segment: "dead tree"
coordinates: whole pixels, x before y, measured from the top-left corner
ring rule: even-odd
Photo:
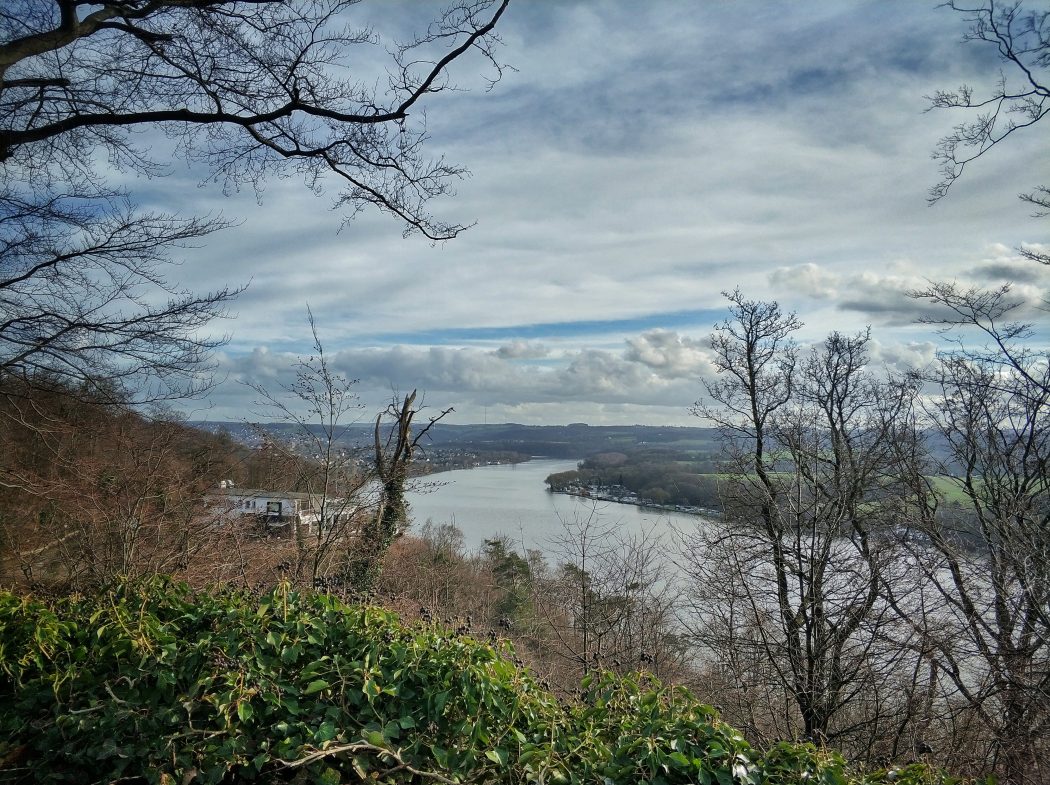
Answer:
[[[381,571],[383,557],[390,546],[404,531],[408,521],[405,494],[409,476],[409,468],[424,439],[429,438],[430,428],[454,410],[449,408],[430,418],[417,432],[413,433],[415,419],[422,409],[422,400],[416,409],[417,389],[404,397],[396,396],[383,413],[377,416],[373,434],[374,460],[373,470],[379,487],[379,497],[376,510],[363,524],[353,551],[347,555],[346,573],[349,585],[360,594],[367,594],[373,589]],[[384,420],[390,423],[384,433]]]

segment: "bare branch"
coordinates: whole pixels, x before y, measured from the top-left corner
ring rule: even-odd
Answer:
[[[210,352],[226,340],[201,332],[211,320],[223,317],[227,305],[241,290],[228,288],[200,295],[181,290],[166,279],[163,268],[172,263],[170,251],[193,243],[230,224],[222,218],[182,218],[158,213],[135,213],[125,201],[102,198],[86,199],[56,195],[46,201],[34,201],[9,186],[0,195],[0,375],[26,382],[52,380],[70,389],[91,388],[97,393],[112,384],[111,392],[143,402],[195,395],[209,386]]]
[[[964,85],[955,91],[938,91],[928,98],[931,109],[978,111],[975,119],[962,122],[940,141],[932,156],[941,165],[941,180],[930,189],[928,201],[932,204],[945,197],[951,187],[963,174],[967,166],[985,155],[1016,132],[1033,126],[1050,113],[1050,86],[1045,73],[1050,64],[1050,11],[1024,10],[1020,2],[998,3],[988,0],[975,7],[953,0],[944,5],[961,14],[970,27],[963,40],[987,43],[996,47],[1000,61],[1010,70],[1001,74],[994,90],[987,97],[976,99],[972,88]],[[1018,78],[1018,86],[1009,84]]]
[[[135,128],[154,125],[178,140],[186,155],[211,167],[213,176],[235,186],[246,182],[258,187],[266,176],[288,171],[304,173],[311,188],[330,175],[347,184],[335,202],[354,211],[371,204],[403,220],[407,232],[419,232],[433,240],[450,239],[466,227],[434,220],[426,211],[426,201],[445,192],[464,170],[424,158],[426,98],[447,88],[451,66],[474,51],[500,73],[493,47],[499,40],[493,31],[509,0],[466,0],[454,4],[428,32],[394,50],[388,89],[382,93],[355,78],[349,65],[354,49],[364,47],[383,53],[378,35],[346,26],[353,0],[256,0],[246,3],[206,0],[159,0],[129,5],[107,3],[79,18],[73,9],[57,15],[40,0],[18,0],[25,10],[22,26],[0,17],[0,159],[9,176],[61,181],[76,172],[97,181],[89,160],[101,149],[130,169],[155,172],[157,162],[131,146]]]

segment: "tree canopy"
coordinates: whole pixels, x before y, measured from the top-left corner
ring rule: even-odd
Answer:
[[[178,154],[207,165],[214,177],[232,185],[256,184],[270,174],[301,173],[312,187],[331,174],[345,185],[337,203],[353,211],[370,204],[401,218],[407,229],[437,240],[453,237],[464,227],[434,220],[425,210],[427,200],[446,191],[463,169],[425,156],[424,97],[450,89],[448,65],[469,51],[479,51],[500,72],[493,55],[493,30],[509,1],[456,2],[413,40],[392,44],[384,88],[371,83],[374,68],[358,77],[354,64],[373,56],[382,42],[372,29],[355,27],[347,16],[358,0],[238,0],[128,0],[98,4],[74,0],[23,0],[5,5],[0,18],[0,159],[9,174],[24,174],[43,185],[99,179],[97,161],[104,156],[112,165],[152,176],[166,169],[135,136],[145,126],[158,127],[176,142]]]
[[[426,204],[448,191],[464,169],[428,154],[424,99],[452,88],[448,67],[469,52],[479,53],[492,69],[491,83],[500,77],[494,29],[509,0],[457,1],[410,40],[385,42],[371,27],[353,25],[355,0],[244,0],[236,3],[211,0],[14,0],[0,9],[0,373],[25,379],[58,376],[64,384],[114,383],[147,400],[193,394],[205,384],[209,352],[224,339],[204,337],[203,328],[225,310],[238,288],[201,293],[186,292],[168,277],[173,251],[230,224],[219,216],[188,217],[161,210],[140,210],[117,179],[164,177],[175,159],[189,161],[208,179],[232,190],[246,185],[259,190],[266,178],[299,175],[315,193],[334,180],[341,185],[334,202],[346,221],[369,206],[396,217],[406,234],[417,233],[435,241],[453,238],[466,227],[432,217]]]

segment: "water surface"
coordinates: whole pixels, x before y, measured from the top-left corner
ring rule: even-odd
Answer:
[[[435,486],[408,494],[413,531],[418,533],[428,519],[436,524],[453,523],[463,531],[466,549],[479,550],[486,540],[503,534],[522,547],[551,551],[557,538],[565,533],[565,524],[593,516],[597,526],[631,534],[646,532],[669,535],[673,526],[683,529],[695,527],[701,518],[631,505],[592,501],[547,491],[544,480],[551,473],[576,469],[576,461],[534,459],[526,463],[488,466],[440,473],[426,478]]]

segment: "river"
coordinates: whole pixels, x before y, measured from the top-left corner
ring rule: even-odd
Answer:
[[[577,468],[575,461],[534,459],[524,463],[487,466],[439,473],[423,479],[431,486],[409,492],[408,496],[412,526],[410,531],[418,533],[429,518],[434,524],[453,523],[463,532],[466,550],[479,550],[486,540],[501,535],[507,536],[521,548],[554,551],[557,537],[565,532],[565,524],[593,516],[599,528],[607,528],[627,534],[651,533],[670,536],[672,528],[687,529],[695,527],[702,518],[631,505],[593,501],[547,491],[544,481],[549,474]]]

